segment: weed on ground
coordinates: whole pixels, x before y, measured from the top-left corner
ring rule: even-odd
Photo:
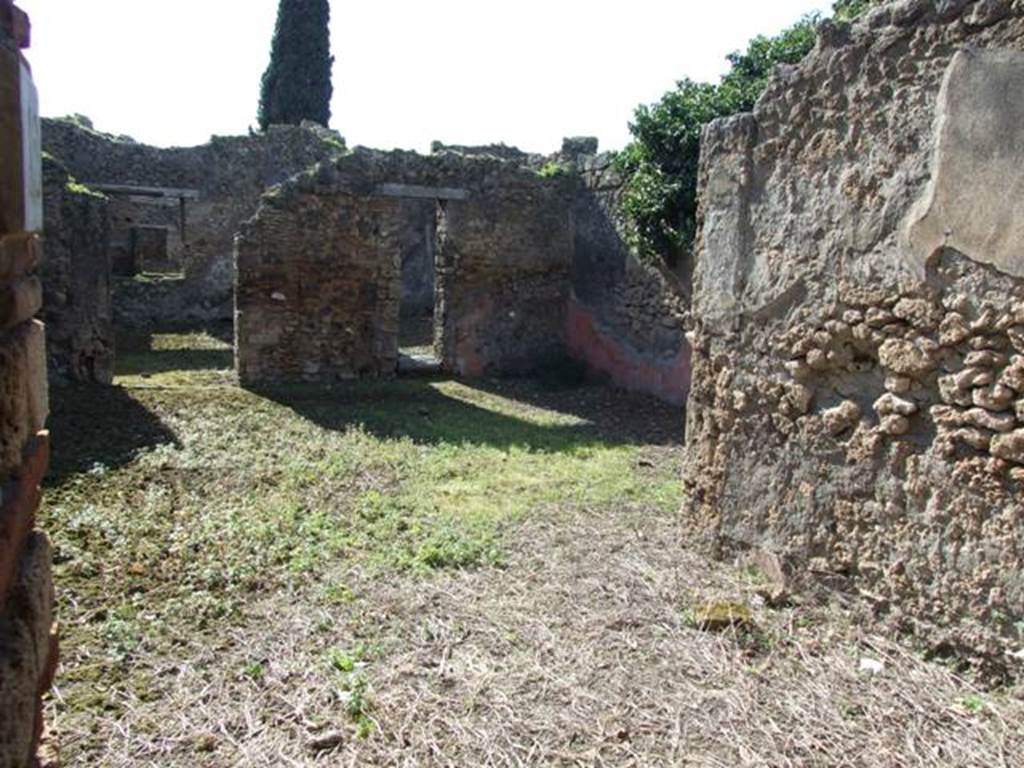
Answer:
[[[157,334],[132,340],[114,388],[67,388],[53,391],[54,460],[41,522],[53,539],[64,660],[48,707],[66,766],[455,765],[459,766],[1020,765],[1024,709],[1013,691],[990,692],[863,629],[855,607],[836,602],[769,609],[747,575],[689,552],[679,534],[682,413],[657,402],[598,386],[551,387],[540,381],[403,380],[252,392],[234,384],[228,343],[206,334]],[[743,618],[756,632],[726,623],[725,632],[709,632],[694,621],[694,605],[715,600],[745,606]]]

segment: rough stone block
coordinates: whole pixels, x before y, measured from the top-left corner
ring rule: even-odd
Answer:
[[[0,703],[0,766],[22,767],[32,764],[41,726],[39,707],[41,691],[48,687],[54,663],[53,590],[51,574],[51,548],[44,534],[36,533],[30,537],[21,558],[18,578],[8,597],[7,603],[0,611]]]
[[[15,472],[13,477],[0,490],[0,605],[1,607],[15,579],[18,561],[26,539],[34,526],[35,516],[41,497],[40,486],[49,464],[49,435],[45,431],[39,433],[26,447],[24,463]]]
[[[42,304],[42,285],[38,278],[32,276],[20,278],[5,285],[0,285],[0,332],[30,319],[40,311]]]
[[[8,282],[18,277],[32,273],[38,268],[42,258],[42,247],[40,237],[33,233],[19,233],[0,237],[0,284]]]
[[[46,373],[45,338],[43,326],[37,321],[31,321],[0,334],[0,482],[5,481],[14,469],[21,465],[24,448],[32,437],[43,428],[48,414],[48,385]]]
[[[29,69],[18,52],[0,45],[0,146],[4,147],[5,162],[0,165],[0,235],[24,231],[39,231],[42,227],[41,144],[37,95]]]

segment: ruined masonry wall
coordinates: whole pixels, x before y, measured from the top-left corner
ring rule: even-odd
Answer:
[[[183,259],[186,279],[184,292],[172,294],[152,306],[150,322],[230,318],[231,309],[233,238],[242,222],[252,216],[265,189],[342,151],[344,145],[337,134],[316,126],[272,126],[267,133],[250,136],[214,137],[206,145],[184,148],[158,148],[97,132],[68,120],[43,120],[43,149],[62,163],[78,181],[85,182],[198,189],[200,200],[187,202],[186,250]],[[112,222],[113,234],[135,223],[173,224],[177,220],[176,207],[166,210],[150,205],[129,206],[122,198],[114,207],[123,213]]]
[[[902,629],[928,629],[931,637],[989,649],[1016,638],[1015,624],[1024,616],[1024,272],[1021,242],[1005,243],[999,222],[1021,221],[1020,170],[1024,165],[1023,84],[1024,8],[1008,1],[917,0],[884,4],[852,28],[824,25],[816,49],[802,64],[779,71],[753,113],[713,123],[704,134],[701,179],[703,229],[694,286],[694,371],[688,418],[685,514],[720,554],[757,547],[778,554],[793,571],[839,574],[872,594],[886,619]],[[946,190],[957,190],[960,208],[952,209]]]
[[[236,243],[236,360],[241,381],[248,383],[303,380],[320,381],[393,375],[396,368],[402,257],[424,234],[408,225],[408,199],[379,195],[380,184],[465,190],[468,198],[437,204],[438,252],[438,350],[446,369],[467,376],[523,370],[564,355],[565,312],[571,262],[570,185],[495,159],[468,158],[449,153],[425,158],[413,153],[360,150],[299,176],[265,196],[256,217],[244,225]]]
[[[689,299],[679,277],[639,260],[624,241],[621,208],[624,181],[609,155],[594,155],[575,158],[582,182],[574,204],[574,265],[567,334],[569,348],[574,357],[626,389],[650,393],[675,404],[683,404],[688,396],[690,373],[690,350],[684,334]]]
[[[53,595],[50,546],[45,535],[33,529],[40,498],[40,483],[48,467],[49,445],[45,425],[48,407],[44,332],[43,325],[33,318],[40,308],[42,292],[37,273],[42,253],[38,231],[41,225],[41,197],[36,100],[30,72],[18,49],[29,46],[28,18],[7,0],[0,0],[0,141],[5,161],[0,169],[0,765],[15,768],[36,765],[37,750],[43,731],[42,695],[49,689],[57,662],[57,640],[53,620]]]
[[[108,200],[101,195],[70,186],[68,173],[54,161],[47,159],[44,163],[44,212],[46,257],[39,272],[43,283],[43,319],[47,326],[47,356],[52,380],[111,384],[114,372],[114,338],[111,301],[111,256],[109,246]]]

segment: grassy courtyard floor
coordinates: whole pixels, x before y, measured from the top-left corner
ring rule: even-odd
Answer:
[[[757,599],[757,576],[707,561],[686,548],[679,531],[682,414],[665,405],[598,386],[561,386],[554,382],[413,380],[251,393],[234,385],[229,346],[202,334],[166,334],[129,340],[120,353],[118,387],[53,390],[54,460],[41,522],[53,539],[64,659],[48,709],[66,766],[519,766],[1020,765],[1024,760],[1024,708],[1018,691],[988,692],[864,629],[855,607],[837,599],[770,609]],[[694,626],[693,606],[718,599],[750,604],[757,632],[710,634]],[[864,657],[884,664],[877,675],[859,670]]]

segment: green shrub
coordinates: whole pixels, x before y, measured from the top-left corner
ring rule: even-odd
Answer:
[[[745,51],[729,54],[730,70],[717,85],[683,79],[657,103],[638,107],[629,128],[634,139],[618,156],[618,167],[628,176],[623,202],[628,242],[639,255],[675,266],[691,248],[696,234],[697,184],[701,133],[706,124],[718,118],[752,110],[777,65],[797,63],[813,48],[820,17],[815,14],[806,16],[775,37],[759,36],[752,40]],[[835,18],[845,22],[854,18],[879,0],[839,0],[834,7]]]

